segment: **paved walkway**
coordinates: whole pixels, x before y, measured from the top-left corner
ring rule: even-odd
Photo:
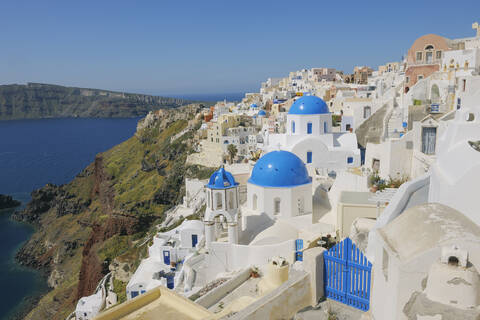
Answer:
[[[371,316],[369,312],[364,312],[333,300],[327,299],[319,304],[316,308],[308,307],[300,311],[294,316],[293,320],[370,320]]]

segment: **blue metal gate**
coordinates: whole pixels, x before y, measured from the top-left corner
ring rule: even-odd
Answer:
[[[324,280],[326,297],[343,303],[364,311],[369,309],[371,274],[372,265],[363,254],[348,237],[344,240],[328,250],[324,255],[324,260],[325,266],[324,270],[325,274]]]

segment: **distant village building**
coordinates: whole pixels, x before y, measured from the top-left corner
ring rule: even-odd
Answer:
[[[368,78],[373,75],[372,74],[374,70],[367,66],[356,66],[354,69],[353,78],[353,82],[356,84],[367,84],[368,82]]]
[[[428,34],[416,39],[408,51],[407,56],[407,66],[405,76],[406,76],[405,83],[405,92],[409,92],[407,91],[420,80],[426,78],[436,71],[440,70],[442,59],[445,51],[451,50],[451,44],[449,40],[443,37],[433,34]]]

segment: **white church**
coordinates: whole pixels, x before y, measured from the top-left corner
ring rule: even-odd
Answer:
[[[332,231],[334,227],[321,223],[312,223],[312,180],[303,161],[296,155],[288,151],[279,150],[267,153],[258,160],[247,183],[247,203],[240,207],[238,200],[238,184],[230,173],[221,168],[214,173],[206,186],[207,206],[204,219],[206,247],[207,279],[213,278],[219,273],[233,271],[253,265],[265,265],[272,256],[282,256],[292,263],[301,258],[302,249],[326,234]]]
[[[319,169],[334,170],[360,166],[361,160],[355,133],[345,132],[333,132],[332,123],[332,116],[327,105],[322,99],[315,96],[303,96],[294,102],[291,106],[287,115],[286,129],[286,133],[282,134],[270,134],[266,133],[264,151],[282,150],[289,151],[297,155],[307,166]]]

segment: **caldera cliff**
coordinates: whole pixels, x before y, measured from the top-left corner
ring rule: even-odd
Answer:
[[[147,252],[148,240],[156,231],[155,225],[163,220],[165,211],[181,201],[184,194],[184,177],[206,178],[210,173],[212,168],[185,165],[187,156],[192,151],[194,133],[201,123],[198,113],[200,105],[189,105],[178,109],[162,110],[150,114],[139,124],[136,134],[128,140],[103,153],[97,155],[94,161],[68,184],[59,186],[49,184],[32,193],[32,200],[23,211],[14,214],[14,219],[29,222],[37,227],[32,237],[18,252],[17,259],[21,264],[43,270],[51,290],[41,298],[24,319],[65,319],[74,309],[79,298],[93,293],[99,281],[106,274],[112,270],[114,278],[114,289],[121,301],[125,299],[125,286],[129,278]]]

